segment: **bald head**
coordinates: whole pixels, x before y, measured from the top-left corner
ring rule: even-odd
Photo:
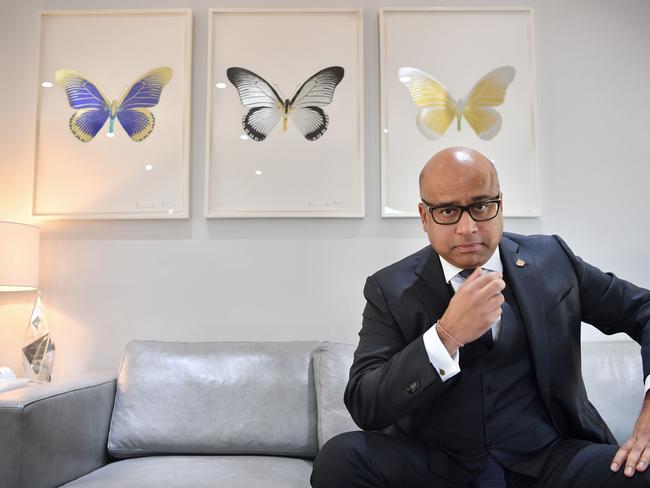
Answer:
[[[468,148],[452,147],[443,150],[434,155],[424,167],[420,175],[420,189],[422,202],[418,206],[423,227],[433,248],[440,257],[457,267],[467,269],[483,266],[495,252],[503,232],[503,216],[499,183],[495,167],[486,157],[477,151]],[[448,216],[459,218],[454,222],[445,224],[444,220]],[[436,214],[441,220],[436,220]]]
[[[421,172],[419,178],[420,196],[425,199],[434,197],[430,194],[431,187],[437,185],[433,184],[443,176],[453,184],[453,180],[458,179],[458,184],[466,176],[477,171],[483,173],[490,181],[487,183],[491,186],[496,186],[498,194],[499,185],[496,169],[490,160],[479,152],[473,149],[461,147],[451,147],[442,150],[437,153],[426,163]]]

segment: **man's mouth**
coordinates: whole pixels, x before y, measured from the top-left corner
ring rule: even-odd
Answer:
[[[455,246],[455,249],[461,252],[462,253],[470,253],[479,251],[482,245],[482,243],[478,242],[471,242],[469,243],[462,243]]]

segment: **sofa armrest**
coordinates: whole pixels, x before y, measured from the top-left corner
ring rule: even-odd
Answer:
[[[107,439],[115,395],[116,380],[114,371],[102,371],[72,379],[26,387],[21,389],[0,393],[0,486],[8,488],[28,487],[33,488],[52,488],[79,477],[108,463]]]

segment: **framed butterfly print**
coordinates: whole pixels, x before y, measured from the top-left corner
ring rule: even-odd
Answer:
[[[191,75],[192,12],[188,9],[164,10],[114,10],[44,11],[41,15],[37,121],[33,203],[33,215],[45,219],[175,219],[189,217],[189,122]]]
[[[380,8],[381,118],[381,201],[383,217],[418,217],[417,207],[419,200],[418,178],[420,170],[429,158],[441,149],[452,146],[466,146],[479,150],[493,161],[498,171],[504,197],[505,215],[515,217],[535,217],[540,215],[536,147],[533,12],[528,8],[466,8]]]
[[[218,218],[249,217],[362,217],[364,213],[363,171],[362,38],[362,15],[359,9],[298,10],[294,9],[212,9],[209,14],[208,113],[206,155],[205,216]]]

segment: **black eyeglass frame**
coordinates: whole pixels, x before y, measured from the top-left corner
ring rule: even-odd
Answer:
[[[499,195],[488,200],[478,201],[466,206],[458,205],[445,205],[433,206],[425,200],[421,198],[422,203],[425,205],[434,222],[439,225],[455,225],[460,221],[464,212],[467,212],[470,217],[476,222],[485,222],[494,219],[499,213],[502,200],[502,195],[500,192]],[[433,211],[440,208],[457,208],[461,210],[458,219],[453,222],[447,222],[443,223],[436,220],[433,214]],[[471,212],[471,208],[477,205],[486,204],[490,203],[497,203],[497,208],[495,213],[492,217],[485,219],[478,219],[473,216]]]

